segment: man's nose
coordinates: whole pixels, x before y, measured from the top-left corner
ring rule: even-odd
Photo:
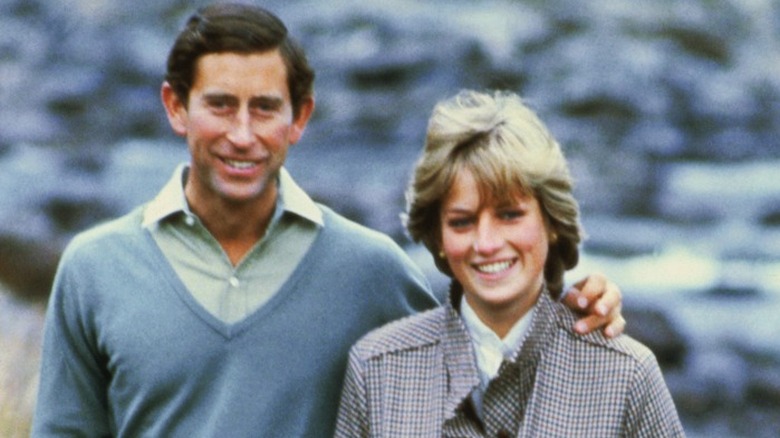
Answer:
[[[227,137],[231,143],[238,147],[246,147],[252,144],[253,138],[252,121],[248,111],[246,110],[242,110],[237,113],[233,120],[233,122],[229,129]]]

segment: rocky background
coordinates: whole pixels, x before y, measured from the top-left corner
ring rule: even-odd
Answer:
[[[657,354],[689,437],[774,437],[780,435],[780,188],[780,2],[773,0],[428,0],[276,0],[261,3],[279,14],[306,48],[317,73],[317,111],[303,141],[291,151],[288,168],[315,198],[362,223],[390,234],[427,270],[438,292],[444,285],[426,253],[406,240],[397,215],[403,208],[403,190],[423,140],[426,121],[434,102],[464,88],[505,88],[523,94],[564,146],[577,182],[586,230],[583,263],[570,276],[572,281],[598,269],[617,281],[624,293],[628,332],[649,345]],[[166,54],[175,34],[198,1],[164,0],[0,0],[0,353],[0,436],[26,436],[35,393],[42,313],[59,254],[73,234],[97,222],[122,214],[155,194],[177,163],[187,158],[185,146],[170,133],[158,96]]]

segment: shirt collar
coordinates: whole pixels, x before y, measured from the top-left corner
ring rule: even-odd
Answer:
[[[285,167],[281,167],[279,175],[280,197],[283,210],[295,214],[320,226],[324,225],[322,211],[317,205],[293,179]]]
[[[146,228],[150,227],[171,215],[179,212],[189,215],[193,214],[189,208],[184,191],[184,186],[189,166],[185,163],[181,163],[175,170],[172,176],[155,198],[145,208],[142,225]],[[281,168],[279,174],[279,196],[277,200],[277,206],[279,211],[289,212],[312,222],[319,226],[323,226],[322,212],[316,204],[291,177],[285,168]]]
[[[192,214],[189,209],[184,192],[184,185],[188,168],[186,164],[182,163],[176,167],[172,176],[153,200],[145,208],[142,225],[144,228],[148,228],[175,213],[182,212],[186,214]]]

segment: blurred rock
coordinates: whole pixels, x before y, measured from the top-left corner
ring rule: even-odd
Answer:
[[[735,163],[680,163],[663,166],[656,201],[658,215],[666,220],[685,222],[697,222],[703,219],[722,221],[728,219],[741,219],[751,223],[759,223],[765,211],[772,211],[780,198],[780,186],[776,181],[780,164],[779,160],[756,160],[751,162]]]
[[[94,225],[99,222],[115,216],[116,210],[107,205],[102,201],[98,199],[77,199],[62,197],[55,197],[45,201],[42,206],[42,211],[53,225],[55,232],[70,235]]]
[[[750,370],[747,374],[747,378],[745,394],[745,400],[750,404],[773,410],[780,415],[780,355],[770,352],[759,350],[740,344],[736,344],[731,347],[749,365]]]
[[[776,362],[770,366],[764,367],[751,374],[746,393],[747,399],[751,404],[762,407],[775,409],[780,414],[780,362]]]
[[[624,317],[628,322],[625,332],[647,346],[655,355],[660,366],[664,369],[669,370],[683,367],[689,350],[688,341],[665,312],[656,308],[642,307],[632,307],[625,305],[623,311]]]
[[[32,301],[44,301],[50,292],[54,275],[62,248],[58,245],[49,242],[25,240],[14,236],[0,236],[0,282],[6,285],[19,297]]]

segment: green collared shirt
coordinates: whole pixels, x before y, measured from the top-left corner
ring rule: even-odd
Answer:
[[[183,163],[175,171],[172,177],[155,198],[147,206],[144,213],[143,226],[148,229],[177,274],[192,295],[205,309],[226,323],[235,323],[250,315],[270,299],[280,288],[295,269],[314,241],[323,225],[322,212],[310,198],[294,181],[284,167],[280,170],[277,202],[273,217],[263,238],[257,242],[238,264],[234,267],[220,245],[188,206],[184,192],[184,186],[189,168]]]

